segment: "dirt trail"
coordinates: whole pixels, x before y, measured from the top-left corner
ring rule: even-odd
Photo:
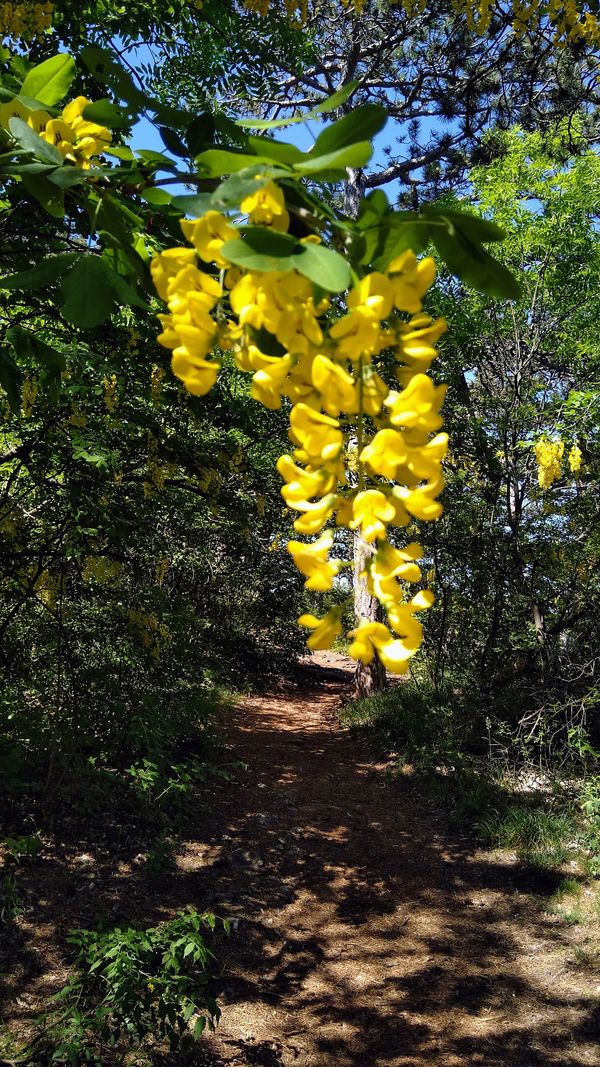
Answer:
[[[235,754],[250,765],[238,784],[227,787],[218,805],[222,834],[207,833],[204,845],[190,841],[179,860],[181,898],[240,916],[239,928],[228,944],[222,1025],[205,1043],[206,1063],[315,1067],[462,1067],[467,1064],[503,1067],[576,1067],[599,1064],[597,978],[568,967],[570,930],[556,925],[527,893],[527,874],[509,859],[478,851],[465,838],[452,839],[411,780],[387,781],[366,750],[335,722],[334,709],[349,690],[348,660],[323,653],[270,696],[245,700],[236,713],[229,737]]]

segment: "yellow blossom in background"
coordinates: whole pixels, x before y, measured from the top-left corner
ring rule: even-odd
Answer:
[[[582,462],[582,454],[581,450],[577,444],[574,444],[569,451],[568,458],[569,468],[572,473],[577,474],[581,470]]]
[[[34,379],[27,377],[24,381],[21,390],[21,414],[23,418],[30,418],[33,413],[38,394],[38,384]]]
[[[54,7],[53,3],[20,3],[6,2],[0,4],[0,39],[20,40],[28,44],[41,40],[52,25]]]
[[[562,459],[564,452],[564,441],[551,441],[543,437],[534,446],[534,451],[538,467],[538,481],[540,488],[545,489],[549,488],[562,476]]]
[[[118,406],[117,379],[116,375],[114,374],[103,379],[103,389],[104,403],[107,410],[110,414],[114,413]]]

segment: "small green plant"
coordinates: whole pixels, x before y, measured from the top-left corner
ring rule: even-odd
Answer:
[[[176,841],[170,836],[162,832],[152,844],[148,850],[147,859],[147,866],[153,875],[157,875],[172,869],[175,865],[176,845]]]
[[[0,882],[0,923],[8,924],[20,916],[24,910],[24,906],[18,890],[15,875],[13,871],[7,871]]]
[[[34,858],[39,852],[42,847],[41,838],[37,835],[25,835],[14,838],[8,837],[2,841],[3,848],[7,855],[8,868],[0,880],[0,922],[5,924],[13,921],[23,913],[24,905],[19,893],[15,869],[23,860]]]
[[[124,1045],[138,1044],[150,1035],[166,1040],[172,1052],[188,1052],[207,1027],[214,1030],[221,1014],[212,991],[215,957],[205,940],[220,926],[228,933],[230,926],[227,920],[189,910],[155,927],[144,929],[128,926],[102,931],[77,930],[66,938],[74,950],[74,963],[78,971],[54,998],[56,1008],[38,1020],[39,1033],[29,1047],[23,1051],[31,1064],[103,1063],[103,1049]]]
[[[36,858],[42,847],[42,842],[38,834],[33,835],[25,835],[14,838],[9,837],[4,839],[3,844],[8,854],[12,860],[18,863],[22,860],[28,858]]]

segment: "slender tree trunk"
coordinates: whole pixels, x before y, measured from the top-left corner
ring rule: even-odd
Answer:
[[[378,621],[380,610],[379,602],[369,592],[365,580],[361,575],[369,558],[373,555],[375,548],[372,544],[367,543],[357,529],[354,535],[354,611],[357,624],[362,618],[371,621]],[[386,670],[376,656],[370,664],[358,662],[355,672],[355,698],[361,698],[384,689],[386,684]]]
[[[377,600],[369,593],[365,579],[361,577],[367,561],[374,552],[376,548],[364,540],[359,529],[354,534],[353,550],[354,556],[354,611],[356,623],[363,619],[371,621],[380,621],[380,606]],[[355,698],[361,698],[384,689],[386,684],[386,671],[376,656],[370,664],[357,663],[355,674]],[[364,176],[360,170],[349,170],[344,192],[344,211],[350,217],[356,217],[363,191]]]

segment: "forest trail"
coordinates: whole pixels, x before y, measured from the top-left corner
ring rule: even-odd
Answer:
[[[218,810],[222,833],[207,832],[204,845],[189,841],[178,861],[184,899],[239,918],[239,926],[226,945],[222,1021],[217,1034],[206,1039],[201,1063],[280,1067],[462,1067],[473,1064],[501,1067],[576,1067],[599,1064],[597,978],[572,968],[572,931],[552,919],[529,893],[531,875],[509,857],[477,850],[472,841],[450,834],[410,777],[388,781],[367,750],[336,722],[335,709],[350,692],[349,660],[323,652],[301,664],[291,678],[270,695],[245,699],[234,714],[229,737],[235,757],[247,762],[250,771],[222,790]]]

